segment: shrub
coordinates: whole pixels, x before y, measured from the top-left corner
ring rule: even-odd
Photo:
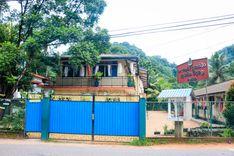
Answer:
[[[207,122],[203,122],[200,124],[200,128],[209,128],[210,126],[211,125]]]
[[[234,137],[234,131],[233,133],[232,129],[228,128],[226,129],[225,129],[221,135],[223,137],[227,138]]]
[[[233,104],[234,98],[234,85],[232,85],[232,86],[227,93],[226,98],[226,102],[225,109],[223,113],[224,117],[225,117],[227,126],[233,128],[234,128],[234,102]]]
[[[166,125],[163,126],[164,135],[167,135],[168,133],[168,126]]]
[[[9,130],[12,131],[23,131],[24,129],[24,109],[23,109],[19,107],[15,107],[15,109],[16,111],[9,115],[4,116],[2,120],[0,122],[1,126],[2,124],[3,129]]]
[[[130,141],[130,145],[137,146],[149,146],[153,145],[152,141],[147,139],[144,139],[140,140],[142,139],[138,140],[140,139],[137,139],[133,140],[131,143]]]

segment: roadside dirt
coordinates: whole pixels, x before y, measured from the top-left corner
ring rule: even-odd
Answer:
[[[49,142],[43,142],[37,139],[26,139],[22,140],[12,139],[0,139],[0,147],[2,143],[3,144],[29,144],[33,145],[32,144],[38,145],[45,144],[49,146],[54,146],[52,145],[61,146],[72,146],[83,147],[92,146],[96,147],[105,146],[107,149],[108,147],[115,148],[115,147],[122,148],[146,148],[165,149],[200,149],[198,148],[207,149],[232,149],[234,152],[234,144],[221,143],[201,144],[167,144],[148,146],[136,146],[124,145],[119,143],[109,142],[83,142],[79,141],[70,142],[72,141],[66,142],[68,141]]]

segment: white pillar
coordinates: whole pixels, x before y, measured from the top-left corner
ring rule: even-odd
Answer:
[[[175,112],[175,116],[177,120],[178,117],[178,111],[177,106],[177,102],[175,102],[174,104]]]
[[[111,76],[111,65],[106,66],[108,67],[108,76]]]
[[[172,100],[168,99],[168,118],[172,117],[171,116],[171,101]]]
[[[97,73],[99,69],[99,65],[96,65],[94,74],[96,74]]]
[[[118,67],[117,69],[118,73],[117,71],[118,75],[116,76],[120,76],[122,72],[122,63],[120,62],[118,62]]]
[[[134,67],[134,62],[130,62],[130,66],[131,74],[135,75],[133,74],[135,74]]]
[[[67,65],[64,69],[64,76],[67,77],[68,75],[68,69]]]
[[[84,77],[85,73],[85,70],[83,64],[80,69],[80,76],[83,77]]]

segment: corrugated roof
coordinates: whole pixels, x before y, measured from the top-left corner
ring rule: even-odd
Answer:
[[[188,88],[189,89],[174,89],[164,90],[159,94],[158,98],[178,98],[191,96],[192,92],[192,89]]]
[[[212,85],[207,87],[207,94],[211,94],[224,92],[228,91],[228,90],[234,82],[234,80],[231,80],[217,84]],[[206,88],[204,87],[205,88],[198,89],[194,91],[194,93],[196,96],[205,95],[206,93]]]

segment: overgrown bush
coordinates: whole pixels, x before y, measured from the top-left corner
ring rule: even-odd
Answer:
[[[23,131],[24,129],[24,109],[23,109],[19,107],[14,107],[14,109],[15,111],[9,115],[4,116],[2,120],[0,121],[0,125],[2,125],[2,128],[6,130],[15,131]]]
[[[211,125],[207,122],[203,122],[200,124],[200,128],[209,128],[210,126]]]
[[[233,128],[234,128],[234,85],[232,85],[232,86],[227,93],[226,98],[226,102],[225,109],[223,113],[224,117],[225,117],[227,126]]]
[[[225,129],[221,135],[223,137],[227,138],[234,137],[234,133],[232,129],[228,128],[226,129]]]
[[[163,128],[164,135],[167,135],[168,133],[168,126],[166,125],[164,125]]]
[[[130,141],[130,145],[137,146],[149,146],[153,145],[153,142],[152,141],[147,139],[144,139],[140,140],[142,139],[138,140],[140,139],[137,139],[133,140],[131,143]]]

